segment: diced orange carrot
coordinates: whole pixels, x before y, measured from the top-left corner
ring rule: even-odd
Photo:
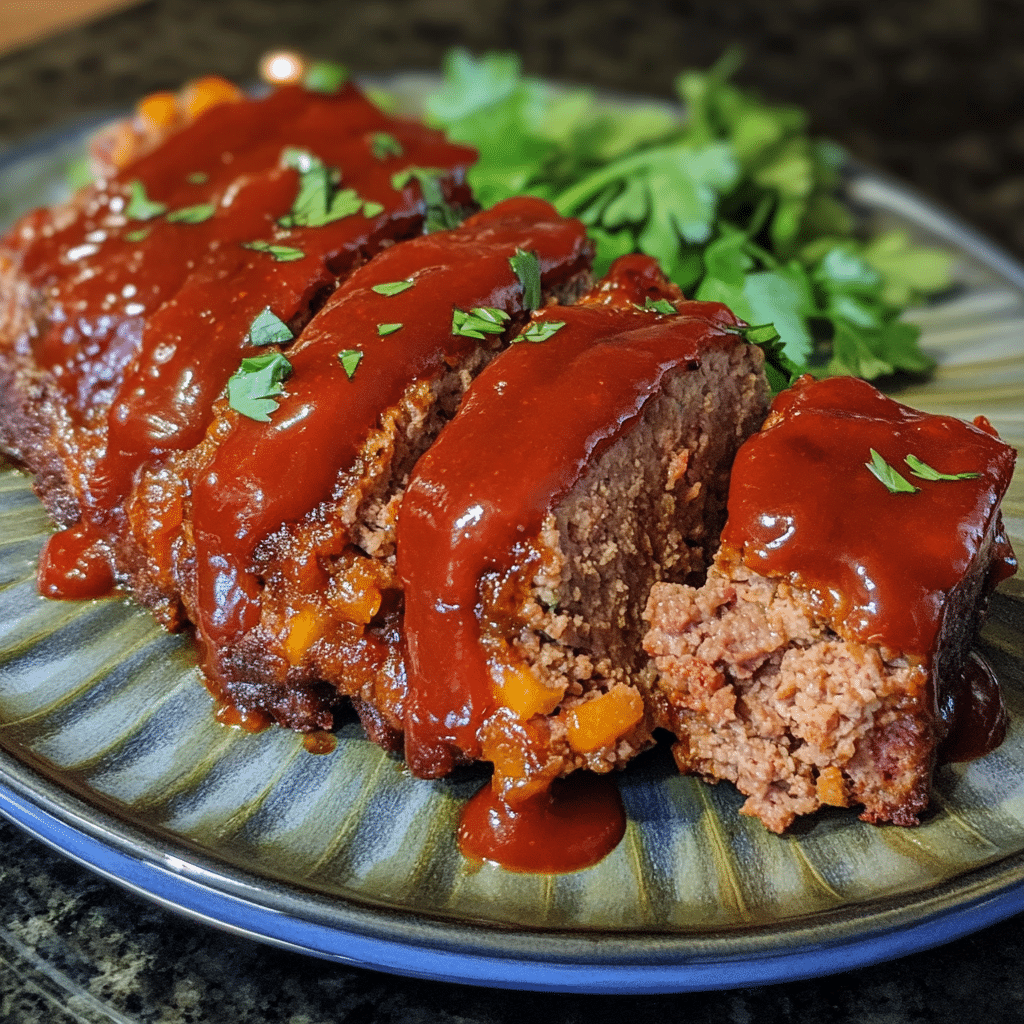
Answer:
[[[579,705],[566,715],[567,738],[570,746],[575,752],[586,753],[595,751],[612,743],[635,727],[643,718],[644,710],[642,698],[638,692],[625,686],[617,686],[604,694]]]
[[[167,133],[175,127],[180,116],[177,96],[171,92],[156,92],[145,97],[136,104],[136,114],[144,129],[149,133],[162,135]]]
[[[819,801],[823,804],[839,807],[846,807],[849,803],[846,792],[846,785],[840,769],[836,766],[828,766],[821,770],[816,782],[816,790]]]
[[[547,714],[554,710],[562,699],[563,691],[545,686],[527,665],[508,665],[503,671],[499,689],[501,702],[511,710],[522,720],[528,719],[537,714]]]
[[[244,96],[239,88],[227,80],[218,76],[207,76],[191,82],[184,86],[179,95],[180,110],[188,122],[193,120],[206,110],[223,103],[240,101]]]
[[[322,634],[323,630],[323,625],[320,614],[316,608],[306,607],[295,613],[291,618],[289,624],[289,632],[284,644],[285,654],[290,664],[294,666],[299,665],[308,651]]]

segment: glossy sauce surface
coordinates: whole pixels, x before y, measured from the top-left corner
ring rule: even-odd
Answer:
[[[581,870],[596,864],[616,847],[625,833],[626,817],[621,797],[613,777],[585,772],[579,772],[555,781],[550,790],[533,797],[513,810],[499,798],[488,784],[468,801],[461,814],[457,837],[460,851],[470,861],[490,861],[510,871],[528,873],[563,873]]]
[[[79,525],[50,535],[40,555],[37,582],[40,594],[51,599],[77,600],[104,597],[113,592],[114,580],[109,560],[109,552],[103,540],[84,524]]]
[[[543,284],[550,287],[586,267],[590,247],[580,222],[560,218],[549,205],[537,199],[511,199],[471,218],[455,230],[423,236],[389,248],[350,276],[287,354],[293,369],[278,409],[267,424],[238,416],[194,488],[192,503],[196,539],[200,627],[214,644],[222,644],[259,622],[259,588],[249,566],[256,544],[283,524],[296,521],[331,496],[341,471],[351,468],[369,434],[412,382],[435,380],[486,342],[452,332],[453,310],[494,306],[514,317],[522,311],[522,285],[508,261],[518,247],[538,254]],[[341,350],[358,349],[363,355],[350,379],[338,358]],[[409,280],[413,286],[392,296],[373,292],[375,285]],[[377,325],[401,323],[402,328],[381,337]]]
[[[811,593],[813,602],[841,637],[881,645],[915,656],[928,657],[936,641],[948,592],[964,578],[994,521],[1012,473],[1015,453],[988,430],[953,418],[925,414],[896,403],[860,379],[836,378],[815,382],[803,377],[793,388],[779,395],[763,430],[743,445],[734,464],[723,544],[740,552],[746,565],[764,576],[788,576]],[[892,494],[866,467],[873,448],[918,491]],[[941,473],[979,472],[977,480],[931,481],[913,477],[904,458],[911,454]]]
[[[1008,719],[1000,685],[991,667],[978,652],[972,652],[957,679],[947,681],[947,692],[941,710],[950,729],[938,752],[939,763],[966,762],[986,756],[1001,744],[1006,734]]]
[[[398,541],[398,570],[406,596],[404,628],[408,686],[405,739],[407,760],[416,775],[444,775],[461,756],[480,757],[478,729],[497,704],[480,638],[478,585],[485,573],[507,571],[537,532],[545,514],[566,494],[596,456],[634,422],[668,371],[699,359],[706,347],[737,344],[721,327],[737,322],[723,305],[680,301],[678,316],[638,311],[651,286],[653,260],[631,257],[609,275],[619,286],[604,288],[588,304],[537,311],[533,323],[562,322],[566,325],[545,342],[517,342],[493,361],[470,388],[457,415],[417,465],[404,498]]]

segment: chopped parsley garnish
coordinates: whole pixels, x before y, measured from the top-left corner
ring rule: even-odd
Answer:
[[[336,93],[348,79],[349,73],[346,67],[337,62],[325,61],[316,61],[309,65],[302,79],[302,84],[304,88],[310,91],[328,94]]]
[[[426,209],[424,229],[426,233],[455,228],[462,222],[456,210],[446,202],[439,180],[448,173],[443,169],[419,167],[414,166],[395,173],[392,177],[392,186],[397,190],[404,188],[412,179],[419,183]]]
[[[485,333],[498,334],[503,333],[510,316],[503,310],[491,307],[475,307],[468,313],[459,309],[453,310],[452,334],[474,338],[483,339]]]
[[[646,296],[643,306],[637,305],[637,308],[646,312],[653,312],[665,315],[677,315],[678,311],[670,301],[664,298],[654,300],[650,296]]]
[[[521,333],[513,339],[513,343],[525,342],[538,343],[546,341],[565,326],[565,322],[544,320],[532,323]]]
[[[198,185],[207,182],[209,177],[205,172],[193,172],[186,175],[186,180],[189,184]]]
[[[723,328],[728,332],[740,335],[749,343],[756,345],[763,351],[765,358],[765,371],[772,392],[777,393],[788,387],[806,371],[804,366],[793,361],[787,356],[782,339],[772,323],[758,325]]]
[[[348,378],[352,378],[363,356],[362,351],[357,349],[348,349],[338,353],[339,360]]]
[[[371,150],[376,159],[383,160],[390,156],[400,157],[404,154],[404,150],[398,139],[386,132],[377,132],[372,135],[370,140]]]
[[[275,244],[260,240],[250,242],[242,243],[242,247],[255,251],[268,254],[277,262],[289,262],[305,258],[305,253],[297,248]]]
[[[384,209],[384,205],[378,202],[368,200],[363,203],[362,212],[363,216],[367,218],[371,218],[380,214]]]
[[[251,346],[259,347],[276,344],[285,344],[293,339],[294,335],[287,325],[278,317],[274,314],[269,306],[256,316],[250,327],[244,343]]]
[[[201,223],[209,219],[215,214],[215,204],[199,204],[169,212],[166,218],[168,222],[173,223],[196,224]]]
[[[377,325],[378,336],[384,337],[394,333],[403,327],[403,323],[382,323]]]
[[[290,375],[292,368],[285,356],[277,352],[244,358],[238,371],[229,379],[227,386],[229,406],[248,418],[262,422],[269,422],[271,413],[279,407],[275,399],[283,393],[282,382]]]
[[[166,212],[167,208],[166,204],[153,201],[148,198],[145,188],[142,182],[136,179],[129,183],[130,197],[129,202],[124,212],[126,217],[133,220],[149,220],[157,217]]]
[[[401,293],[414,286],[413,280],[408,279],[391,282],[385,282],[372,286],[372,290],[377,293],[386,296],[393,296]]]
[[[517,249],[513,256],[509,258],[509,262],[520,281],[523,288],[523,304],[525,309],[529,311],[537,309],[541,304],[541,283],[539,259],[535,253]]]
[[[965,472],[954,474],[941,473],[920,460],[911,453],[905,459],[913,475],[921,479],[932,481],[956,481],[980,478],[980,472]]]
[[[286,147],[281,154],[281,164],[296,171],[299,175],[299,188],[290,212],[278,220],[279,225],[286,227],[319,227],[359,212],[362,207],[377,205],[364,202],[352,188],[337,189],[337,173],[328,167],[317,157],[309,151],[293,147]]]
[[[124,240],[131,243],[139,242],[145,239],[150,233],[150,229],[146,228],[138,229],[127,232],[123,235]]]
[[[887,463],[875,449],[870,448],[871,461],[864,465],[891,493],[916,493],[919,489],[909,482]]]

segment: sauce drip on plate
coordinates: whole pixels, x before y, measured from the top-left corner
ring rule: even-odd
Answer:
[[[556,780],[550,790],[533,796],[512,810],[487,784],[463,808],[458,831],[459,849],[468,860],[493,862],[510,871],[529,873],[563,873],[581,870],[597,863],[617,846],[625,833],[626,815],[615,780],[606,775],[578,772],[566,778]]]

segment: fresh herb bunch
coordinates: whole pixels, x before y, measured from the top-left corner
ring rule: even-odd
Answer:
[[[425,99],[428,120],[481,152],[469,180],[483,206],[524,192],[548,199],[564,214],[583,219],[597,245],[596,270],[601,274],[616,256],[637,251],[656,257],[668,275],[692,298],[722,301],[749,324],[774,324],[782,342],[773,349],[782,379],[803,372],[876,378],[899,371],[928,372],[933,363],[918,345],[918,328],[899,319],[904,307],[950,285],[951,258],[942,251],[916,246],[898,230],[863,241],[839,196],[842,150],[808,136],[806,114],[798,108],[766,104],[730,82],[742,58],[731,50],[709,71],[685,71],[676,82],[686,121],[659,105],[613,105],[586,91],[563,91],[523,75],[515,55],[491,54],[478,58],[458,49],[446,56],[443,84]]]

